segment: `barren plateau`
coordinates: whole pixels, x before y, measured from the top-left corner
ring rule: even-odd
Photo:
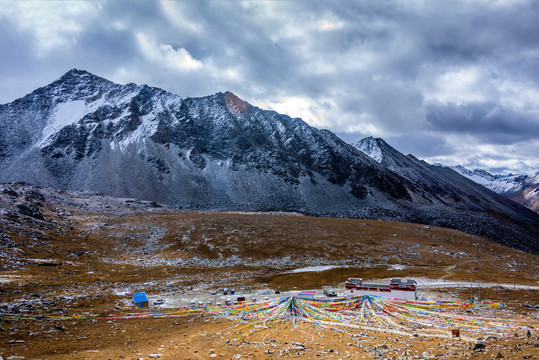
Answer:
[[[421,334],[398,334],[378,329],[365,329],[353,337],[306,322],[280,322],[261,328],[239,341],[233,341],[241,331],[231,321],[211,317],[107,320],[73,319],[75,315],[141,311],[130,302],[132,292],[146,291],[150,299],[207,294],[225,287],[251,291],[319,289],[326,286],[340,290],[348,277],[360,277],[366,280],[397,278],[422,279],[423,283],[455,283],[459,286],[419,286],[418,295],[428,299],[464,300],[473,295],[476,299],[504,302],[503,308],[481,310],[485,316],[525,319],[539,326],[538,312],[530,307],[539,303],[537,266],[538,256],[509,248],[486,239],[454,230],[417,224],[355,219],[318,218],[284,213],[236,213],[180,212],[160,204],[129,199],[117,199],[88,193],[62,192],[20,184],[0,185],[0,316],[0,355],[5,359],[130,359],[157,357],[172,359],[331,358],[388,358],[533,358],[539,351],[539,333],[534,326],[531,331],[487,337],[480,334],[465,334],[461,339]],[[64,316],[71,319],[60,321],[23,319],[28,314]],[[486,347],[473,350],[480,339]],[[292,271],[311,267],[321,271]],[[19,314],[21,319],[6,316]]]

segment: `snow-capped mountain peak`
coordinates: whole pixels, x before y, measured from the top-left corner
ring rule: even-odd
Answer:
[[[97,81],[95,80],[105,81],[109,82],[109,81],[105,79],[91,73],[85,70],[81,70],[74,68],[73,68],[61,76],[59,80],[62,82],[74,82],[72,81],[88,82]]]

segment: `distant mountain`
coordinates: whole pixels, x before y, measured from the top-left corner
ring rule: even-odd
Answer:
[[[528,178],[522,191],[511,196],[511,199],[529,208],[539,214],[539,173],[536,174]]]
[[[527,175],[493,175],[482,169],[475,169],[471,171],[460,165],[451,168],[472,180],[488,188],[497,193],[512,199],[536,212],[539,212],[539,172],[531,176]]]
[[[377,161],[326,130],[317,130],[299,119],[260,109],[227,92],[199,98],[185,98],[145,85],[119,85],[85,71],[73,69],[53,83],[9,104],[0,105],[0,182],[24,181],[35,185],[64,189],[93,191],[116,197],[131,197],[165,203],[182,209],[269,211],[273,210],[296,211],[312,215],[410,221],[456,228],[529,251],[539,252],[539,216],[525,208],[489,191],[449,169],[434,167],[411,156],[405,156],[379,139],[371,139],[362,144],[381,154]]]
[[[482,186],[447,167],[431,165],[411,155],[404,155],[379,138],[368,137],[353,145],[359,150],[388,169],[396,173],[411,183],[429,193],[437,196],[440,201],[445,202],[453,208],[461,207],[446,201],[451,198],[460,205],[464,202],[468,208],[481,212],[481,208],[493,213],[499,214],[501,209],[497,206],[503,202],[505,208],[504,213],[518,218],[522,209],[511,201],[501,196],[496,196]],[[435,224],[448,227],[456,227],[449,219],[444,225],[444,220],[438,219]],[[484,229],[480,232],[492,238],[497,237],[493,232],[494,227],[490,229]],[[468,227],[463,223],[459,228],[474,234],[473,228],[479,224]]]
[[[481,169],[475,169],[471,171],[463,166],[458,165],[451,168],[472,180],[500,194],[504,195],[508,194],[509,196],[521,191],[524,186],[525,181],[528,179],[528,175],[511,175],[507,176],[499,175],[493,175],[486,171]]]

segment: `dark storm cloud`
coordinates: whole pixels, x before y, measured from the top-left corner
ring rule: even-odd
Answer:
[[[17,28],[9,21],[0,21],[0,49],[4,49],[2,56],[0,56],[0,68],[1,90],[0,104],[11,101],[18,97],[21,97],[32,90],[54,79],[54,77],[47,76],[47,70],[51,70],[47,63],[40,66],[36,66],[37,60],[34,53],[34,45],[33,41],[29,40],[29,34],[25,31]]]
[[[131,33],[123,30],[98,28],[85,33],[79,40],[75,52],[82,58],[77,61],[83,61],[83,56],[89,63],[98,64],[102,64],[103,68],[110,66],[121,66],[129,63],[130,59],[136,58],[138,54],[136,40]],[[99,49],[99,51],[93,52],[80,51],[86,48]]]
[[[539,131],[539,118],[535,115],[516,111],[512,109],[504,108],[496,103],[472,103],[464,105],[451,104],[435,105],[429,106],[427,110],[427,121],[431,130],[435,130],[441,132],[447,132],[471,134],[486,143],[497,144],[509,144],[537,138]]]
[[[447,142],[443,136],[424,131],[391,137],[386,141],[405,154],[411,154],[417,157],[447,155],[452,153],[454,149]]]
[[[270,23],[260,23],[260,10],[255,17],[254,9],[243,9],[238,2],[212,2],[210,7],[207,2],[189,2],[190,13],[199,14],[196,18],[201,23],[205,33],[210,34],[202,39],[198,38],[197,41],[204,44],[204,49],[201,53],[201,58],[209,58],[224,68],[231,66],[239,66],[248,82],[258,87],[266,88],[273,92],[275,88],[294,88],[299,89],[298,74],[293,71],[301,65],[298,55],[295,51],[298,39],[294,40],[274,41],[270,38],[273,27]]]
[[[6,21],[7,22],[0,22],[0,32],[3,36],[0,36],[0,49],[9,49],[9,56],[0,56],[0,74],[4,76],[10,73],[19,71],[20,66],[28,67],[32,62],[32,44],[27,41],[27,34],[15,28],[10,22]]]
[[[229,89],[248,101],[273,107],[339,133],[351,141],[370,135],[393,140],[397,148],[433,160],[458,162],[459,151],[453,136],[464,136],[475,144],[478,154],[485,143],[510,145],[516,142],[537,146],[537,124],[539,81],[539,3],[532,1],[343,1],[142,1],[122,0],[95,2],[23,1],[5,1],[0,17],[0,46],[4,50],[1,59],[0,102],[7,102],[53,80],[72,67],[82,68],[116,81],[146,83],[186,96],[202,96]],[[512,154],[532,163],[534,159],[524,153]],[[466,117],[471,111],[473,122]]]

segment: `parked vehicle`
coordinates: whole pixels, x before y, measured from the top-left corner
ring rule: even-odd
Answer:
[[[336,291],[327,289],[324,290],[324,295],[327,297],[336,297],[337,295]]]

